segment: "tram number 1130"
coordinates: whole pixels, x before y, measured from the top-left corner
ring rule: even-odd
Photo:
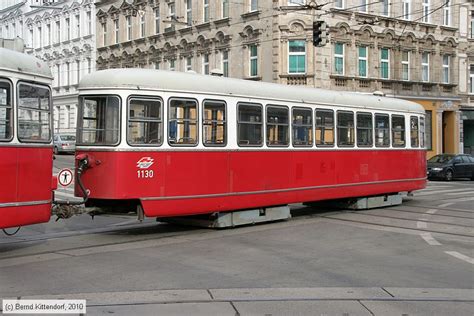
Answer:
[[[153,170],[137,170],[137,174],[138,178],[152,178],[154,177],[154,173]]]

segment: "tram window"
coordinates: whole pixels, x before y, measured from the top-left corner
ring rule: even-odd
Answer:
[[[48,87],[34,84],[24,83],[19,83],[18,88],[18,137],[21,142],[49,142],[51,139],[51,120],[50,113],[51,93]]]
[[[390,145],[390,136],[389,119],[389,115],[381,114],[375,114],[375,143],[376,147],[389,147]]]
[[[170,145],[197,145],[197,110],[198,105],[197,101],[189,99],[180,99],[174,98],[169,100],[169,119],[168,140]]]
[[[392,146],[395,147],[404,147],[405,145],[405,118],[402,116],[396,115],[392,115]]]
[[[131,97],[128,102],[129,110],[127,140],[130,145],[153,145],[158,146],[162,144],[162,101],[159,99],[149,99],[147,98]]]
[[[115,96],[87,96],[80,98],[79,109],[78,131],[79,137],[76,143],[83,145],[115,145],[119,143],[120,121],[120,99]]]
[[[289,146],[289,135],[288,131],[289,127],[289,115],[287,107],[279,106],[267,106],[266,111],[266,120],[267,142],[267,146]]]
[[[11,86],[9,82],[0,81],[0,141],[6,141],[11,140],[12,136],[12,107],[11,90]]]
[[[313,142],[313,129],[312,114],[312,110],[308,108],[293,108],[292,113],[293,146],[297,147],[302,146],[312,146]]]
[[[331,110],[324,110],[318,109],[315,111],[316,119],[315,117],[316,129],[316,136],[315,138],[317,146],[334,146],[334,112]]]
[[[262,132],[263,132],[262,125],[262,106],[257,104],[239,103],[238,106],[238,146],[261,146],[263,137]]]
[[[410,131],[411,147],[418,147],[419,145],[419,132],[418,121],[418,117],[414,116],[411,116],[410,119]]]
[[[373,144],[373,129],[372,114],[370,113],[357,113],[357,145],[363,147],[371,147]]]
[[[354,112],[337,111],[337,137],[338,141],[337,142],[338,146],[354,146]]]
[[[421,148],[425,148],[425,120],[423,116],[421,116],[420,119],[420,146]]]
[[[227,140],[226,137],[226,104],[222,101],[216,101],[208,100],[203,102],[203,141],[205,146],[225,146]]]

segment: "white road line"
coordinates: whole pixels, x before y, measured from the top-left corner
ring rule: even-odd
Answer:
[[[456,203],[446,203],[444,204],[439,205],[440,208],[442,208],[450,206]]]
[[[424,229],[428,228],[427,227],[427,223],[425,222],[418,221],[417,224],[417,228]],[[423,220],[422,218],[421,220]]]
[[[474,265],[474,258],[472,258],[461,253],[454,251],[445,251],[445,253],[446,253],[457,258],[467,262]]]
[[[422,193],[415,195],[418,196],[423,196],[436,194],[443,193],[455,192],[464,191],[467,193],[470,192],[472,192],[472,189],[468,189],[464,188],[463,189],[459,189],[443,190],[438,190]]]
[[[437,209],[430,209],[425,213],[430,214],[435,214],[437,211]]]
[[[471,189],[470,191],[466,192],[449,193],[445,194],[449,196],[465,195],[469,195],[470,192],[471,194],[474,193]],[[469,194],[466,194],[467,193]]]
[[[440,243],[435,239],[434,238],[431,233],[421,233],[420,235],[429,245],[436,246],[443,245]]]
[[[474,201],[474,197],[469,197],[467,198],[459,198],[447,199],[443,199],[441,200],[449,201],[453,201],[455,203],[461,202]]]

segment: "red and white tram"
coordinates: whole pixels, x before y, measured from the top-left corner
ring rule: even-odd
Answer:
[[[37,223],[46,222],[50,220],[53,190],[56,185],[52,175],[53,162],[51,102],[51,85],[52,75],[46,63],[34,57],[11,50],[0,48],[0,193],[0,229]]]
[[[417,104],[402,100],[377,96],[257,82],[184,73],[142,69],[112,69],[92,73],[80,82],[77,146],[76,161],[88,161],[88,168],[82,177],[85,186],[90,192],[87,206],[109,206],[124,205],[140,207],[148,217],[169,217],[258,208],[293,203],[380,195],[422,189],[426,184],[426,158],[424,146],[424,109]],[[78,186],[76,192],[78,196],[84,196]]]

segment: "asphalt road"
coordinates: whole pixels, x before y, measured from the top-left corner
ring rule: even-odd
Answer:
[[[92,219],[87,215],[77,216],[68,220],[26,227],[13,237],[0,237],[0,298],[14,297],[53,298],[86,298],[90,314],[208,314],[251,315],[255,314],[350,315],[471,315],[474,308],[474,181],[429,182],[428,188],[406,198],[401,206],[361,211],[350,211],[292,206],[295,217],[288,221],[224,230],[215,230],[175,226],[148,220],[140,224],[131,216],[99,216]],[[72,156],[59,156],[54,163],[60,168],[71,165]],[[71,195],[69,189],[61,189],[63,198]]]

